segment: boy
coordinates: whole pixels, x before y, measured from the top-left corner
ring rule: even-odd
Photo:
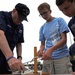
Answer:
[[[68,25],[73,35],[74,39],[75,42],[75,0],[56,0],[56,4],[58,7],[66,16],[71,17],[73,18],[69,21]],[[74,43],[70,46],[69,50],[70,48],[70,53],[72,60],[71,58],[71,62],[73,66],[72,67],[73,71],[75,71],[75,43]]]
[[[47,3],[43,3],[38,6],[38,10],[40,14],[41,17],[47,21],[42,25],[44,26],[41,26],[39,34],[40,34],[39,37],[40,42],[41,40],[40,50],[38,51],[38,55],[43,57],[41,58],[44,60],[43,63],[43,68],[42,72],[45,72],[53,74],[68,74],[72,72],[72,68],[71,68],[72,66],[69,59],[69,52],[68,48],[66,44],[67,39],[67,35],[66,35],[69,31],[69,30],[65,21],[61,18],[57,18],[52,16],[51,13],[52,12],[50,8],[50,5]]]

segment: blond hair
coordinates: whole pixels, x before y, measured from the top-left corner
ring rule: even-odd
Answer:
[[[45,2],[41,4],[38,6],[38,11],[43,10],[41,9],[48,8],[46,9],[50,10],[50,5],[47,3]]]

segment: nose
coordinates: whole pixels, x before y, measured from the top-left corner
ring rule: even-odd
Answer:
[[[66,10],[61,11],[66,15],[68,15],[68,11]]]

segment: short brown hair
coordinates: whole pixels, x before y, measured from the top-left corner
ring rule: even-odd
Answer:
[[[43,10],[41,9],[48,8],[46,9],[50,10],[50,5],[47,3],[45,2],[41,4],[38,6],[38,11]]]
[[[56,0],[56,5],[58,6],[62,5],[65,1],[67,1],[72,3],[74,0]]]

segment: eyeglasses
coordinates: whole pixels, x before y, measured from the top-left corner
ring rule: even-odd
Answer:
[[[41,12],[39,16],[42,16],[48,13],[48,12],[49,10],[42,13]]]

